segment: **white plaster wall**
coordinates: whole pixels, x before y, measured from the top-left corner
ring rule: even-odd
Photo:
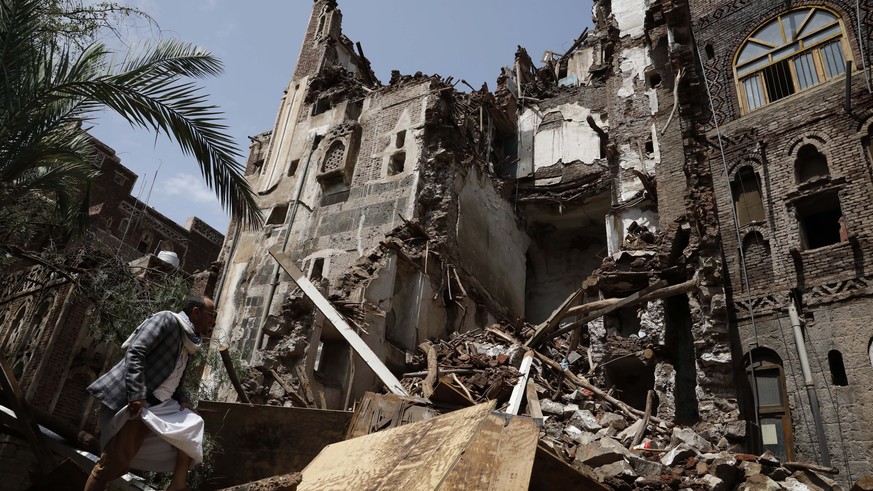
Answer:
[[[537,107],[525,109],[518,119],[518,154],[519,162],[517,168],[516,177],[520,178],[532,175],[534,171],[534,139],[537,128],[542,119]]]
[[[599,126],[604,129],[608,128],[608,122],[598,113],[577,104],[564,104],[544,112],[536,108],[527,108],[519,119],[520,144],[519,149],[519,177],[529,175],[532,171],[553,165],[559,161],[566,163],[577,161],[592,163],[600,157],[600,140],[598,135],[588,124],[586,119],[591,114]],[[560,126],[537,131],[544,115],[554,111],[560,111],[565,121]],[[530,169],[526,173],[521,170]]]
[[[618,97],[625,98],[635,94],[635,80],[645,81],[645,72],[648,66],[652,63],[646,47],[631,47],[620,52],[620,67],[622,79],[622,84],[617,93]]]
[[[271,144],[258,184],[255,189],[262,192],[267,190],[276,185],[282,176],[286,174],[288,166],[293,159],[292,154],[292,141],[296,128],[300,110],[303,105],[303,101],[308,83],[308,78],[304,78],[289,87],[281,105],[274,128]]]
[[[589,109],[575,104],[565,104],[549,111],[559,111],[563,114],[564,122],[560,127],[555,127],[537,132],[534,145],[534,169],[552,165],[560,160],[566,163],[578,160],[584,163],[591,163],[596,159],[600,158],[600,143],[599,136],[588,124],[586,119],[591,113]],[[599,120],[599,115],[594,118]]]
[[[599,63],[601,54],[599,46],[582,47],[574,53],[568,61],[568,67],[567,75],[576,77],[582,85],[587,85],[591,77],[589,70],[593,64]]]
[[[642,37],[644,33],[645,14],[649,3],[645,0],[614,0],[611,2],[612,12],[622,37],[627,36],[634,38]]]
[[[606,216],[606,225],[608,252],[611,256],[620,251],[629,228],[633,222],[645,227],[651,232],[655,233],[660,231],[659,222],[659,215],[655,211],[638,208],[627,208]]]
[[[525,252],[528,246],[529,239],[518,227],[512,205],[497,194],[489,178],[480,175],[476,168],[472,167],[465,178],[459,177],[454,185],[459,188],[458,219],[456,226],[460,255],[467,271],[476,276],[480,283],[489,287],[489,292],[515,315],[522,315],[524,311],[524,289],[526,270]]]

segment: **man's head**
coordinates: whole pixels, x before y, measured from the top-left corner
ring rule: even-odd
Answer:
[[[183,310],[191,321],[196,332],[202,336],[209,336],[215,324],[216,313],[214,303],[211,298],[204,296],[195,296],[189,298],[184,305]]]

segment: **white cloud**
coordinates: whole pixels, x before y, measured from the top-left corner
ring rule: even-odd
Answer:
[[[179,202],[192,202],[202,204],[213,204],[217,203],[217,199],[213,191],[208,188],[204,183],[202,178],[198,176],[190,174],[177,174],[163,182],[159,179],[156,187],[160,194],[171,198],[178,199]]]

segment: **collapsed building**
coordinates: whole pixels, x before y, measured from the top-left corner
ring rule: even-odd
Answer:
[[[387,85],[378,81],[361,47],[342,35],[340,11],[335,0],[315,0],[296,68],[283,97],[273,130],[253,137],[246,173],[267,219],[264,229],[250,232],[232,223],[222,251],[226,269],[216,291],[221,307],[216,329],[222,342],[241,352],[252,368],[244,385],[253,403],[345,409],[381,384],[375,373],[301,291],[268,250],[286,253],[348,320],[376,356],[396,375],[414,371],[421,343],[499,325],[607,388],[622,402],[641,411],[654,392],[653,416],[687,426],[716,446],[771,452],[778,459],[814,462],[837,468],[845,484],[873,471],[872,393],[873,361],[869,274],[873,254],[866,200],[873,192],[873,118],[869,72],[870,5],[833,0],[795,5],[789,2],[604,0],[593,3],[594,29],[583,31],[566,53],[546,53],[539,68],[521,46],[494,87],[462,92],[453,77],[393,74]]]

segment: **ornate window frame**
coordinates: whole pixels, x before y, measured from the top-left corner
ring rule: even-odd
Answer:
[[[750,34],[737,51],[732,64],[737,94],[743,115],[782,99],[841,76],[845,74],[845,62],[854,60],[843,20],[832,10],[819,6],[806,6],[781,13],[763,23]]]

